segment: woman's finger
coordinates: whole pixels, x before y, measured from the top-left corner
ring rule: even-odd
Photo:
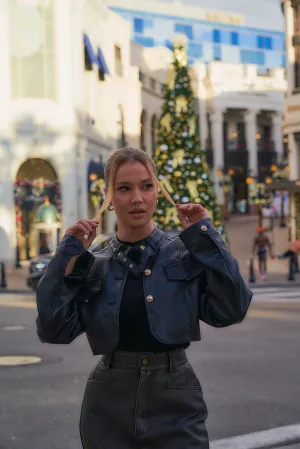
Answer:
[[[93,230],[93,228],[89,221],[84,219],[82,219],[78,222],[81,224],[87,229],[90,231],[88,232],[92,232]]]

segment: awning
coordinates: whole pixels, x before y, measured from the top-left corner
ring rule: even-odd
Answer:
[[[280,180],[276,180],[271,183],[267,184],[265,184],[265,189],[269,191],[278,191],[285,192],[283,191],[292,192],[300,192],[300,179],[298,180],[293,181],[291,180],[284,179]]]
[[[110,73],[107,66],[105,59],[102,52],[100,48],[98,46],[98,57],[99,69],[101,70],[106,74],[110,75]]]
[[[85,33],[84,35],[84,42],[85,48],[87,52],[89,59],[91,63],[97,65],[97,67],[99,67],[99,63],[98,59],[94,53],[94,51],[90,41],[87,35]]]

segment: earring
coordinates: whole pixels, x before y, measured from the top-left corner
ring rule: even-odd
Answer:
[[[114,209],[113,205],[110,203],[107,208],[109,212],[110,211],[113,211]]]

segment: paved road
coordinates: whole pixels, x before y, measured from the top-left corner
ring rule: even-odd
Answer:
[[[211,439],[215,440],[286,425],[300,423],[300,387],[299,380],[300,364],[299,351],[300,301],[282,298],[272,303],[266,290],[264,302],[263,293],[256,294],[245,323],[225,329],[214,329],[205,325],[202,332],[203,342],[193,344],[189,350],[189,357],[201,381],[209,411],[208,427]],[[78,432],[78,424],[81,402],[88,373],[97,360],[90,352],[85,336],[81,336],[71,346],[58,346],[42,344],[37,340],[34,323],[36,312],[27,295],[25,299],[0,295],[0,355],[26,355],[41,356],[44,360],[42,364],[20,367],[0,367],[0,449],[81,449]]]

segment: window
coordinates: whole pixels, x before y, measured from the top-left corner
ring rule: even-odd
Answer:
[[[134,38],[135,42],[136,42],[140,45],[146,47],[153,47],[154,45],[154,39],[151,37],[140,35],[135,35]]]
[[[219,61],[221,60],[221,49],[220,45],[214,45],[214,60]]]
[[[12,84],[12,96],[15,98],[41,98],[56,99],[56,93],[55,46],[53,15],[53,0],[37,0],[30,2],[23,0],[10,0],[8,3],[10,7],[10,23],[11,35],[10,39],[11,45],[10,63]]]
[[[121,148],[126,146],[125,132],[124,129],[124,119],[123,108],[120,104],[118,108],[118,113],[117,132],[117,142],[118,148]]]
[[[139,18],[135,18],[134,21],[134,32],[139,33],[143,33],[144,31],[144,20]]]
[[[150,78],[150,83],[151,89],[155,91],[156,89],[156,80],[154,78]]]
[[[187,53],[189,57],[200,58],[204,57],[203,56],[203,48],[202,44],[190,43],[189,42]]]
[[[140,128],[140,148],[144,151],[146,151],[146,119],[147,117],[146,112],[147,111],[143,110],[141,115]]]
[[[239,36],[237,32],[232,32],[231,35],[231,44],[237,46],[239,45]]]
[[[178,33],[182,33],[186,35],[190,40],[193,40],[193,27],[190,25],[179,24],[175,24],[175,32]]]
[[[122,76],[123,74],[122,58],[121,55],[121,49],[119,46],[115,46],[115,71],[117,75]]]
[[[213,42],[218,43],[222,42],[221,41],[220,30],[218,30],[214,29],[213,32]]]
[[[142,82],[144,81],[144,74],[140,69],[139,71],[139,81]]]
[[[151,125],[151,135],[152,151],[153,156],[156,148],[156,142],[157,124],[157,120],[156,115],[154,115],[152,116]]]

